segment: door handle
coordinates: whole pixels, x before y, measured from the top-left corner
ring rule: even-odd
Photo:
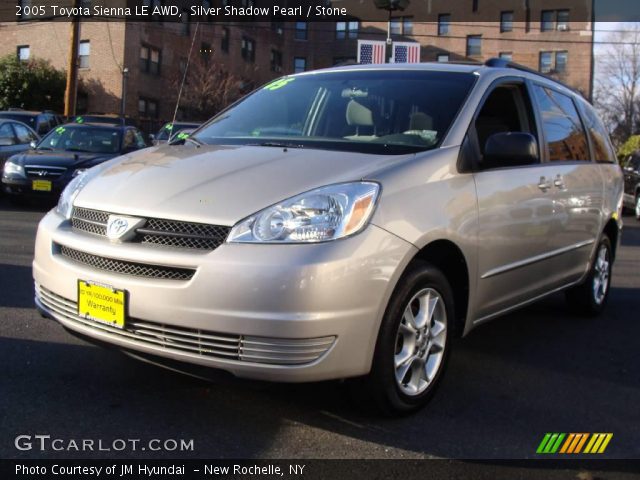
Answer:
[[[538,188],[544,192],[548,190],[552,187],[551,182],[546,179],[546,177],[542,176],[541,176],[538,184]]]
[[[563,176],[560,174],[558,174],[555,179],[554,181],[554,185],[558,188],[565,191],[566,187]]]

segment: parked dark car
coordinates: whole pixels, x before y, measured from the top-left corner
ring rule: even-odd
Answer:
[[[168,143],[170,139],[174,137],[178,133],[183,130],[187,130],[187,129],[192,131],[198,128],[202,124],[195,122],[177,122],[173,123],[169,122],[164,125],[158,132],[156,135],[152,136],[152,140],[154,145],[158,145]]]
[[[0,119],[0,167],[2,167],[6,159],[16,154],[27,150],[31,148],[30,143],[39,141],[40,137],[29,126],[17,121]]]
[[[6,161],[2,177],[2,188],[5,193],[19,197],[36,197],[57,196],[78,173],[112,158],[143,148],[147,146],[140,131],[134,127],[86,123],[88,124],[68,124],[58,127],[41,140],[35,148],[26,152],[12,156]]]
[[[137,127],[135,120],[127,116],[123,117],[115,114],[103,114],[92,113],[84,115],[78,115],[69,120],[74,123],[81,124],[88,123],[130,126]]]
[[[636,219],[640,221],[640,151],[637,151],[625,160],[622,165],[624,173],[624,206],[630,209],[633,209]]]
[[[41,136],[45,135],[51,130],[59,125],[61,120],[61,117],[52,112],[44,112],[20,110],[16,109],[17,110],[0,111],[0,119],[8,119],[21,122],[28,126]]]

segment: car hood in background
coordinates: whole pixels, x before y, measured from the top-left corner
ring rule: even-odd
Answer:
[[[155,147],[131,154],[109,167],[89,182],[76,199],[75,204],[84,207],[117,213],[225,225],[231,225],[260,210],[297,194],[319,187],[335,183],[359,180],[390,162],[398,161],[408,156],[387,156],[325,150],[244,146],[202,146],[183,145]]]
[[[73,169],[90,167],[109,159],[113,158],[119,154],[103,154],[79,152],[53,151],[49,151],[29,150],[29,151],[15,155],[11,159],[12,162],[22,165],[33,165],[63,167]]]

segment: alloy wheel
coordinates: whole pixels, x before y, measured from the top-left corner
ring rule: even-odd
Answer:
[[[447,317],[445,305],[443,298],[437,291],[431,288],[426,288],[416,293],[407,304],[398,328],[396,339],[394,362],[396,383],[403,393],[410,396],[415,396],[424,392],[434,379],[443,362],[447,334]]]
[[[594,267],[593,284],[592,284],[594,299],[597,305],[601,305],[604,301],[609,287],[610,275],[610,265],[609,250],[606,245],[601,245],[597,255]]]

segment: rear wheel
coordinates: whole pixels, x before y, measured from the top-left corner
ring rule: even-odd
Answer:
[[[405,274],[391,298],[380,329],[371,373],[364,380],[364,386],[378,408],[388,414],[408,413],[425,405],[432,397],[445,369],[450,348],[452,324],[454,317],[453,295],[447,280],[439,270],[423,262],[415,262]]]
[[[640,193],[636,195],[635,203],[635,207],[634,211],[636,219],[636,220],[640,221]]]
[[[607,236],[603,236],[599,244],[587,278],[582,284],[572,288],[566,292],[566,298],[569,304],[577,313],[588,316],[595,316],[601,313],[607,303],[610,286],[612,263],[612,252],[610,240]]]

